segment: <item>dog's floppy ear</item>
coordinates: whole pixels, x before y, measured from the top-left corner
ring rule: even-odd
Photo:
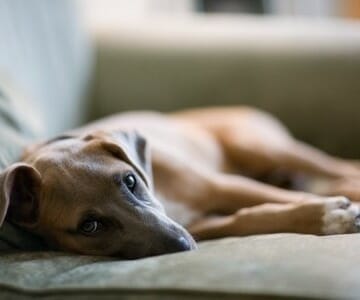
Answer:
[[[147,141],[142,135],[135,131],[123,132],[124,131],[119,131],[108,134],[108,137],[103,144],[106,149],[113,154],[119,157],[134,167],[135,169],[140,175],[144,181],[147,186],[152,190],[152,171],[150,149],[148,145]]]
[[[41,183],[41,175],[36,169],[29,165],[24,163],[15,163],[1,173],[0,178],[0,227],[4,221],[5,217],[11,221],[19,225],[30,228],[35,224],[38,219],[39,205],[39,194]]]

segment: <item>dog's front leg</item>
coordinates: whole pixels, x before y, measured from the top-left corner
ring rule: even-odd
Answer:
[[[259,182],[250,178],[242,176],[217,173],[209,177],[210,187],[211,191],[209,199],[206,199],[207,205],[211,205],[208,211],[216,213],[223,213],[227,214],[235,212],[242,208],[271,203],[274,204],[300,203],[300,202],[324,199],[314,194],[304,192],[287,190]]]
[[[234,214],[228,216],[208,217],[188,226],[190,233],[198,240],[203,240],[231,236],[243,236],[248,235],[286,232],[312,234],[322,235],[327,234],[339,234],[355,232],[359,232],[359,224],[356,222],[359,214],[359,208],[351,203],[346,197],[331,197],[330,198],[308,201],[299,203],[279,204],[265,204],[249,208],[240,209]]]

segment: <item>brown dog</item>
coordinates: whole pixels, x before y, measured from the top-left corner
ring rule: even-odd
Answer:
[[[343,196],[348,197],[355,201],[360,200],[357,183],[360,178],[360,169],[353,163],[333,157],[293,139],[286,129],[275,119],[263,112],[248,108],[233,107],[194,110],[168,115],[148,112],[124,114],[102,120],[44,143],[33,145],[26,150],[21,161],[11,166],[3,172],[0,178],[0,225],[4,218],[42,237],[55,248],[87,254],[112,255],[133,258],[192,249],[196,247],[192,238],[182,226],[186,227],[196,239],[208,239],[229,236],[282,232],[291,232],[315,234],[339,234],[359,231],[359,208]],[[301,175],[306,179],[303,192],[285,189],[255,180],[261,178],[271,178],[280,171],[285,174],[288,181]],[[322,179],[315,191],[305,191],[316,179]],[[330,198],[324,195],[338,195]]]

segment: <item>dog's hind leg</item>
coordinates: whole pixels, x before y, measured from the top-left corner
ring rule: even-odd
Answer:
[[[286,232],[312,234],[322,235],[327,234],[338,234],[358,232],[359,228],[357,220],[359,213],[359,207],[352,204],[344,197],[327,198],[327,201],[315,200],[305,202],[285,204],[265,204],[249,208],[240,209],[234,214],[228,216],[208,217],[202,219],[188,226],[190,232],[197,240],[201,240],[217,238],[229,236],[243,236],[247,235]]]
[[[262,183],[250,178],[238,175],[225,174],[206,170],[189,165],[184,162],[178,162],[172,159],[167,159],[165,155],[153,155],[153,159],[155,186],[157,191],[166,198],[171,199],[175,199],[205,214],[231,214],[242,208],[255,206],[270,203],[276,204],[299,203],[306,201],[319,200],[325,200],[327,198],[304,192],[288,190]]]
[[[227,118],[220,130],[216,128],[216,135],[230,159],[241,168],[247,169],[250,174],[263,174],[280,168],[292,172],[298,172],[313,176],[317,176],[332,179],[347,177],[360,177],[360,169],[357,165],[345,160],[331,156],[320,150],[294,139],[283,125],[277,120],[270,115],[260,111],[255,110],[251,110],[244,117],[237,119],[235,114]]]

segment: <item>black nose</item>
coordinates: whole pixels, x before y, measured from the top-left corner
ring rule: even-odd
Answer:
[[[168,253],[172,253],[184,251],[188,251],[192,249],[193,249],[192,244],[184,237],[171,237],[173,238],[168,238],[165,242],[165,252]]]
[[[187,251],[191,250],[191,246],[189,242],[186,238],[182,237],[181,237],[177,239],[177,247],[179,250],[180,251]]]

